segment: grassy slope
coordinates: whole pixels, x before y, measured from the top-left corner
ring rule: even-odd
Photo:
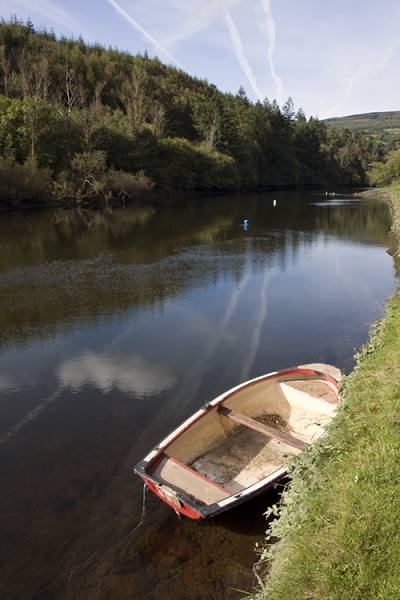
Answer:
[[[396,128],[400,128],[400,111],[391,111],[393,112],[374,113],[370,113],[325,119],[324,122],[327,126],[343,127],[351,129],[363,129],[365,130],[370,129],[375,130]]]
[[[375,324],[369,342],[358,355],[356,370],[344,381],[342,407],[327,436],[309,452],[303,454],[293,473],[293,482],[280,518],[272,527],[272,534],[281,538],[278,543],[264,550],[263,559],[272,561],[267,590],[255,597],[271,600],[398,600],[400,596],[400,314],[400,289],[388,302],[385,316]],[[395,234],[400,238],[400,187],[391,190]]]

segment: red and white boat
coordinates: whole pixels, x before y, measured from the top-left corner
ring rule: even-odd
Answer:
[[[287,474],[286,463],[288,454],[297,454],[324,434],[325,426],[332,420],[339,402],[339,387],[340,371],[331,365],[313,364],[270,373],[240,384],[207,403],[159,443],[134,469],[153,492],[179,513],[194,519],[211,517],[255,497],[272,487]]]

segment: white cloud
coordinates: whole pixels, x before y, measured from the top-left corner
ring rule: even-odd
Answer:
[[[182,2],[174,0],[172,3],[176,12],[173,27],[166,26],[160,29],[160,35],[165,43],[176,46],[187,40],[195,37],[200,33],[208,31],[211,35],[207,38],[215,41],[215,27],[221,19],[221,16],[232,7],[241,4],[245,0],[212,0],[205,2],[193,2],[189,4],[186,0]],[[204,39],[204,49],[206,50],[208,43],[206,36]]]
[[[222,12],[226,12],[235,6],[241,3],[244,0],[210,0],[207,2],[202,3],[196,11],[196,15],[199,19],[199,20],[205,24],[211,24],[214,20],[219,18]]]
[[[399,46],[397,37],[385,45],[375,46],[366,54],[355,72],[350,78],[347,84],[347,89],[344,97],[340,103],[330,108],[329,113],[334,114],[339,113],[347,104],[354,93],[357,92],[357,88],[366,81],[372,81],[379,73],[385,69],[389,61],[394,57]]]

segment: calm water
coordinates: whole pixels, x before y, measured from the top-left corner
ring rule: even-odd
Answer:
[[[146,498],[146,523],[136,529],[142,514],[142,483],[131,469],[156,442],[203,403],[243,380],[274,370],[307,362],[330,362],[349,373],[354,364],[353,354],[367,339],[370,326],[379,317],[396,284],[393,262],[387,251],[391,218],[387,203],[314,193],[276,193],[205,199],[196,204],[102,212],[56,211],[0,215],[0,599],[58,599],[239,600],[253,586],[254,545],[262,540],[266,524],[262,512],[277,499],[270,494],[211,521],[178,520],[173,511],[149,493]]]

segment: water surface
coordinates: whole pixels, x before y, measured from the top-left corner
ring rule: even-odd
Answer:
[[[387,203],[348,196],[285,192],[222,198],[210,197],[196,203],[106,211],[52,211],[1,214],[0,229],[0,522],[2,543],[0,550],[0,598],[103,599],[139,598],[180,600],[238,599],[255,583],[252,568],[255,542],[261,542],[266,525],[262,512],[277,498],[270,494],[215,519],[201,522],[179,521],[172,510],[150,494],[146,497],[146,521],[137,529],[143,510],[143,486],[131,469],[156,442],[203,403],[244,380],[277,369],[308,362],[329,362],[348,372],[354,367],[354,353],[367,339],[370,326],[380,316],[395,284],[394,264],[387,250],[391,217]]]

